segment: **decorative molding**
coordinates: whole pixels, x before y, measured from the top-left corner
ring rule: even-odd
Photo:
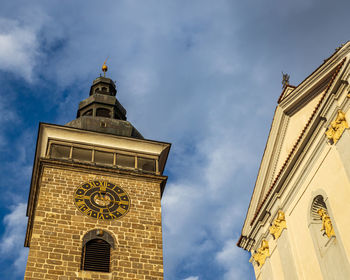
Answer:
[[[283,229],[287,228],[285,217],[285,213],[279,209],[277,217],[273,222],[269,229],[270,234],[273,235],[274,239],[278,239],[280,236],[283,230]]]
[[[279,160],[282,149],[282,147],[284,143],[287,130],[290,121],[290,117],[284,114],[283,115],[281,119],[280,133],[279,139],[277,139],[278,142],[275,150],[272,165],[273,163],[272,169],[271,167],[272,170],[269,175],[269,182],[268,184],[270,187],[273,182],[274,176],[276,175],[278,160]]]
[[[263,267],[261,266],[264,265],[266,258],[270,256],[269,251],[269,245],[267,240],[262,240],[261,246],[258,250],[253,256],[253,259],[258,263],[259,267]]]
[[[322,227],[321,231],[324,231],[324,235],[325,233],[329,239],[330,238],[335,235],[334,229],[330,218],[329,216],[323,208],[320,208],[317,212],[320,217],[321,217],[322,221]]]
[[[271,193],[281,175],[287,166],[293,155],[300,143],[302,139],[314,118],[326,96],[333,83],[341,69],[346,59],[345,57],[336,67],[334,70],[332,77],[327,87],[320,100],[316,106],[312,114],[308,120],[307,123],[298,138],[289,154],[278,173],[264,198],[259,204],[250,223],[250,226],[254,226],[253,225],[256,219],[267,199]]]
[[[332,141],[333,144],[337,144],[335,143],[339,140],[343,133],[346,128],[349,128],[348,124],[345,117],[345,113],[340,110],[338,110],[338,114],[335,120],[331,122],[331,123],[328,129],[325,133],[328,139]]]
[[[268,215],[264,215],[264,221],[260,220],[262,216],[261,214],[258,221],[258,215],[262,210],[270,196],[269,205],[278,198],[278,195],[272,193],[274,188],[278,185],[281,174],[289,168],[292,161],[293,151],[288,156],[281,169],[277,171],[275,175],[270,178],[261,178],[266,171],[266,157],[271,157],[271,153],[278,152],[276,149],[279,145],[275,143],[276,139],[281,136],[285,132],[280,130],[276,132],[276,125],[281,125],[281,119],[282,115],[280,111],[284,109],[290,113],[294,113],[293,108],[300,103],[300,96],[304,96],[311,91],[319,90],[320,87],[323,87],[323,81],[317,89],[312,85],[322,80],[318,77],[322,76],[327,81],[325,90],[322,94],[321,100],[316,106],[312,114],[311,119],[317,114],[318,109],[322,108],[323,110],[327,109],[328,103],[324,102],[326,97],[333,92],[338,83],[335,83],[337,76],[344,75],[341,71],[344,67],[346,60],[344,56],[345,51],[340,50],[332,59],[327,61],[327,64],[322,65],[306,78],[293,92],[291,96],[286,96],[277,107],[271,127],[267,145],[266,145],[255,186],[260,188],[254,190],[245,221],[242,230],[242,234],[237,245],[248,251],[252,250],[250,245],[249,247],[246,240],[256,240],[257,228],[261,229],[265,222]],[[319,144],[317,147],[328,144],[324,139],[324,122],[327,120],[320,115],[319,123],[317,122],[317,128],[320,129],[319,140]],[[315,123],[309,123],[313,120],[309,119],[307,124],[297,141],[293,147],[295,151],[302,138],[305,134],[310,135],[310,130],[307,134],[306,131],[316,125]],[[262,189],[261,185],[269,182],[271,178],[272,181],[266,194],[261,201],[260,194],[256,195],[257,192]],[[268,168],[270,175],[272,168],[276,168],[274,162],[270,162]],[[350,50],[350,42],[348,43],[346,53]],[[305,172],[302,172],[300,180],[305,177]],[[317,79],[313,76],[318,72]],[[345,112],[346,107],[340,106]],[[344,69],[350,73],[349,68]],[[322,123],[322,128],[318,126]],[[347,93],[350,95],[350,89]],[[344,102],[350,103],[344,99]],[[297,98],[296,102],[292,101]],[[287,196],[291,196],[290,192]],[[283,204],[288,203],[283,201]],[[270,211],[266,209],[267,213]],[[340,63],[338,61],[342,59]]]

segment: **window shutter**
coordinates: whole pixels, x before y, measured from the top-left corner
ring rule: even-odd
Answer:
[[[311,216],[313,220],[318,221],[316,220],[320,221],[321,219],[318,213],[317,212],[320,208],[324,209],[328,214],[327,208],[322,196],[321,197],[320,195],[315,198],[311,207]]]
[[[84,270],[104,272],[109,272],[110,258],[110,245],[105,241],[101,239],[93,239],[86,243],[83,249],[82,265],[82,269]]]

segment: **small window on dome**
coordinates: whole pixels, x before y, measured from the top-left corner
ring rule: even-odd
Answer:
[[[93,110],[91,109],[89,110],[88,110],[82,114],[84,115],[82,116],[92,116],[93,112]]]
[[[98,108],[96,111],[96,116],[105,117],[110,118],[110,110],[108,109],[102,108]]]

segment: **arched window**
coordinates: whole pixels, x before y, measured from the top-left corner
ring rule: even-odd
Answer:
[[[335,238],[335,235],[332,221],[331,221],[326,204],[322,195],[317,195],[313,200],[310,213],[311,217],[311,230],[315,229],[316,236],[317,242],[321,248],[325,246],[334,235]]]
[[[93,112],[93,110],[91,109],[89,110],[88,110],[82,114],[84,115],[82,116],[92,116]]]
[[[313,198],[309,215],[309,227],[316,253],[324,279],[350,279],[349,269],[349,265],[345,256],[340,237],[335,234],[335,222],[330,213],[330,209],[327,205],[327,201],[323,195],[318,195]]]
[[[84,235],[83,244],[81,265],[81,269],[84,270],[94,271],[101,272],[110,272],[111,251],[114,247],[114,240],[110,234],[102,230],[98,229],[97,230],[93,230]]]
[[[104,117],[108,117],[109,119],[110,115],[110,110],[103,108],[97,108],[96,112],[96,116]]]

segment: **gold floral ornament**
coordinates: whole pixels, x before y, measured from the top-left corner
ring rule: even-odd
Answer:
[[[283,211],[279,210],[278,213],[277,217],[269,228],[270,234],[272,234],[274,238],[274,239],[278,239],[280,236],[283,230],[283,229],[287,228],[286,224],[285,215]]]
[[[260,268],[263,264],[264,264],[267,257],[270,256],[269,252],[269,248],[268,241],[266,240],[262,240],[261,246],[258,250],[253,256],[253,258],[258,264]]]
[[[327,236],[329,238],[333,236],[335,236],[334,229],[332,225],[331,219],[330,218],[324,209],[320,208],[317,212],[320,217],[321,217],[322,221],[322,227],[321,231],[325,231],[324,232]]]
[[[326,135],[328,139],[332,140],[334,144],[339,140],[343,133],[346,128],[349,128],[348,124],[345,117],[345,113],[340,110],[339,109],[338,114],[335,120],[331,122],[329,129],[326,131]]]

